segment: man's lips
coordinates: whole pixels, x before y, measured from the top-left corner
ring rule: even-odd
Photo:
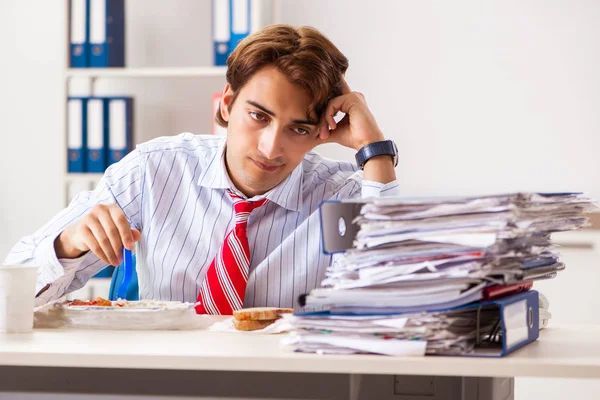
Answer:
[[[264,171],[269,172],[273,172],[277,170],[280,166],[281,165],[278,165],[266,164],[253,159],[252,160],[258,168]]]

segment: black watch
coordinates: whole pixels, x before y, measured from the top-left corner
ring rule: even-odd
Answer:
[[[397,147],[394,141],[390,140],[386,140],[368,144],[363,147],[357,152],[355,156],[357,164],[362,171],[366,162],[373,157],[381,155],[390,155],[393,159],[394,167],[396,167],[398,163],[398,152]]]

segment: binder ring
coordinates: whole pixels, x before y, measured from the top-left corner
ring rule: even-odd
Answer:
[[[531,330],[533,327],[534,322],[533,319],[533,308],[531,307],[529,307],[528,314],[528,325]]]
[[[340,217],[338,221],[338,232],[341,237],[345,236],[346,232],[346,223],[343,217]]]

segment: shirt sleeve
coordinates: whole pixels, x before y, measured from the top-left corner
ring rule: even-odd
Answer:
[[[400,196],[399,181],[395,180],[386,184],[374,181],[362,180],[362,198],[377,197],[385,197]]]
[[[81,192],[72,200],[70,204],[47,223],[34,233],[21,239],[12,249],[7,256],[4,263],[14,265],[38,265],[40,269],[36,284],[36,292],[46,288],[36,299],[36,305],[40,305],[83,287],[87,280],[108,266],[90,251],[77,259],[58,259],[54,247],[55,240],[67,226],[78,221],[93,207],[98,204],[117,204],[123,210],[131,225],[137,229],[141,229],[141,221],[139,217],[140,203],[140,198],[142,190],[142,180],[140,164],[141,157],[138,151],[134,150],[119,162],[109,167],[97,186],[93,191]]]
[[[362,180],[362,171],[356,171],[355,173],[346,178],[344,182],[337,182],[338,186],[331,198],[333,200],[366,198],[381,197],[387,197],[400,196],[400,186],[398,180],[395,180],[386,184],[374,181],[366,180]]]

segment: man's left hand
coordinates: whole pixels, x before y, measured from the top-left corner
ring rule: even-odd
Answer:
[[[325,111],[319,137],[325,143],[329,143],[334,142],[353,149],[357,151],[366,145],[371,143],[385,140],[385,139],[366,103],[364,95],[360,92],[352,92],[344,78],[343,83],[342,95],[330,100]],[[337,123],[335,122],[334,117],[339,112],[347,114]]]

